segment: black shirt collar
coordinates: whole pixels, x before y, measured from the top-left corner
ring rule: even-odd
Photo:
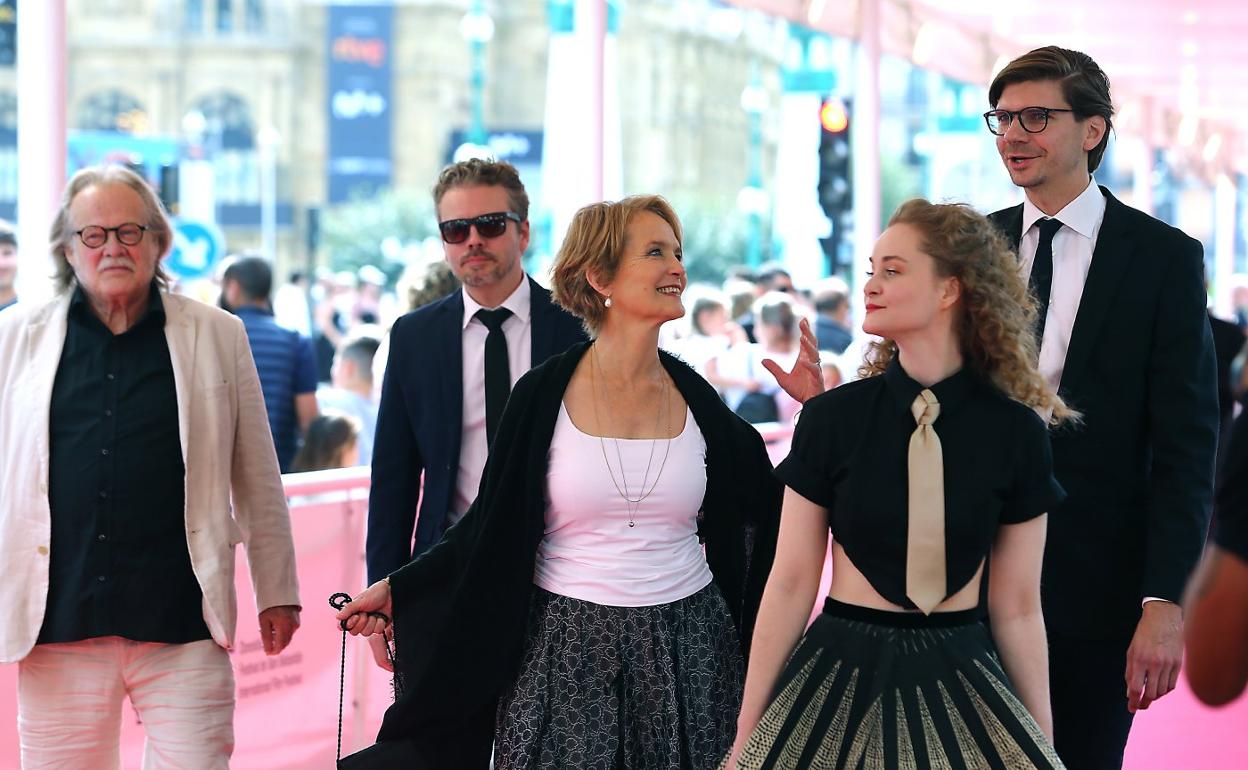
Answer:
[[[974,385],[975,377],[969,366],[964,364],[962,368],[948,377],[928,388],[936,396],[941,408],[941,414],[947,414],[952,410],[956,410],[965,399]],[[912,404],[924,387],[908,375],[899,362],[898,358],[894,357],[887,367],[883,375],[886,388],[896,402],[906,413],[910,413]]]
[[[89,324],[93,321],[98,326],[104,328],[103,324],[92,311],[82,286],[78,283],[73,291],[68,310],[69,318],[81,324]],[[150,284],[148,305],[143,315],[131,328],[136,328],[143,324],[153,323],[163,327],[166,319],[163,303],[157,283],[154,281]]]

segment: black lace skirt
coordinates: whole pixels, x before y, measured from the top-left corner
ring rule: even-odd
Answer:
[[[933,768],[1014,770],[1063,767],[1055,752],[1015,694],[995,652],[988,630],[977,618],[978,610],[932,615],[886,612],[848,605],[828,599],[824,611],[812,624],[777,682],[776,695],[742,752],[739,770],[856,769],[904,770]]]
[[[713,583],[691,596],[668,604],[636,608],[604,606],[535,589],[520,672],[514,685],[499,702],[494,770],[530,770],[556,768],[583,770],[712,770],[732,745],[743,685],[743,665],[736,629],[720,592]]]

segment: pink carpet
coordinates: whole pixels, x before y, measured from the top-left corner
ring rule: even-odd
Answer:
[[[1227,707],[1214,710],[1200,705],[1182,680],[1178,689],[1137,716],[1126,756],[1125,770],[1245,770],[1248,766],[1248,697],[1244,697]],[[235,769],[331,770],[332,760],[336,681],[308,681],[309,689],[274,711],[262,729],[269,739],[267,747],[248,739],[253,730],[240,724],[239,747],[232,764]],[[0,724],[0,770],[19,770],[15,717],[15,665],[0,668],[0,714],[7,716]],[[125,770],[138,770],[137,751],[126,757]]]
[[[1125,770],[1243,770],[1248,767],[1248,697],[1242,697],[1227,707],[1212,709],[1200,704],[1188,688],[1185,678],[1181,677],[1178,688],[1145,711],[1137,713],[1127,750],[1124,765]]]

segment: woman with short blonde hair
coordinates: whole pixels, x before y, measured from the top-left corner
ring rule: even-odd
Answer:
[[[620,268],[630,221],[640,212],[648,212],[657,216],[670,227],[677,243],[683,239],[681,224],[674,211],[665,199],[656,195],[640,195],[626,198],[620,201],[592,204],[581,209],[569,226],[552,271],[552,295],[555,301],[570,312],[581,318],[588,334],[592,337],[596,336],[604,321],[608,308],[602,295],[591,283],[590,275],[595,275],[599,281],[611,282]]]

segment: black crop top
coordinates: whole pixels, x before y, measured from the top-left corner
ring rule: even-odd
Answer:
[[[882,375],[849,383],[808,401],[803,408],[788,457],[775,470],[781,480],[800,495],[828,509],[831,534],[870,583],[888,601],[913,609],[905,591],[908,465],[908,445],[916,424],[909,407],[922,389],[894,360]],[[1051,448],[1045,425],[1034,411],[1012,400],[967,367],[931,387],[942,408],[933,426],[941,441],[944,462],[947,598],[968,584],[991,549],[998,525],[1025,522],[1054,508],[1066,495],[1052,474]]]

